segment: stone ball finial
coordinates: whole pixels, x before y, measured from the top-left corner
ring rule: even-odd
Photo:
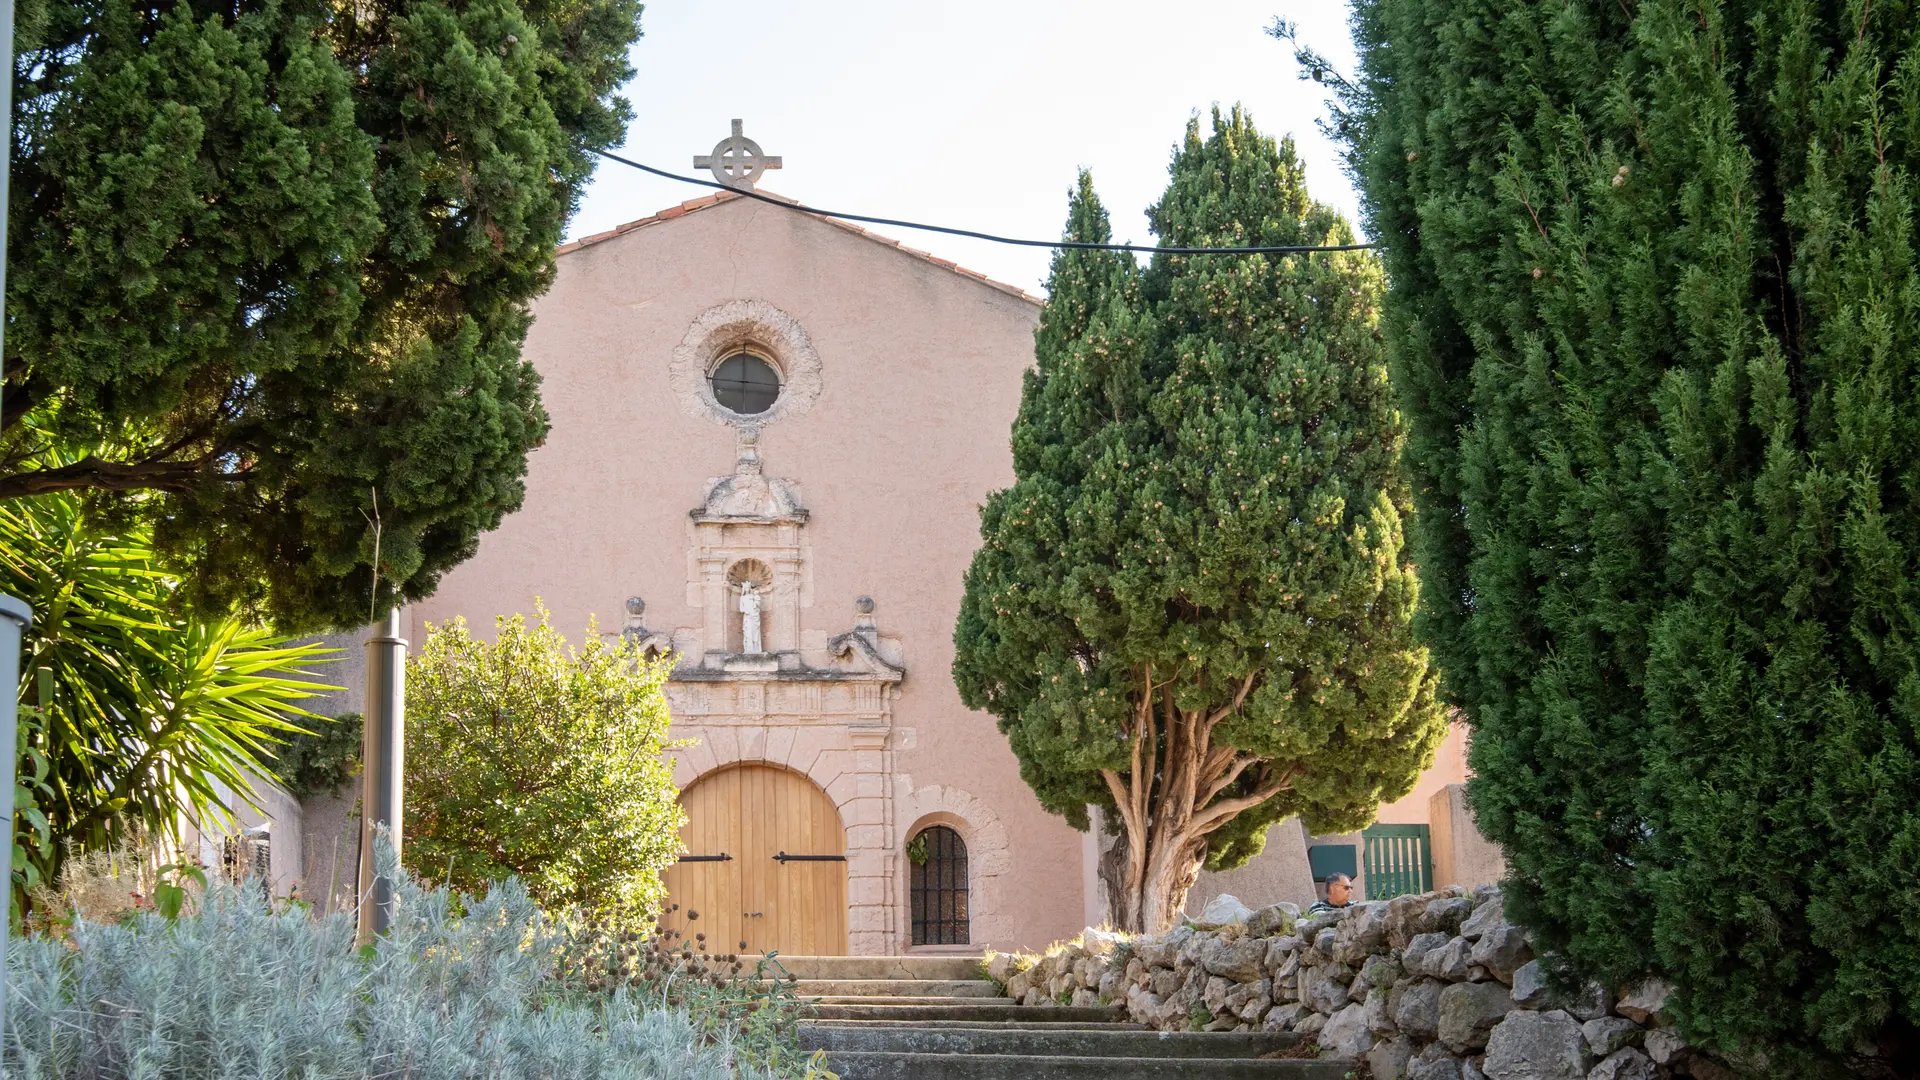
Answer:
[[[869,596],[861,596],[856,601],[855,606],[857,615],[869,615],[873,613],[875,609],[875,601]]]
[[[625,606],[628,614],[637,618],[643,616],[646,606],[644,599],[636,596],[626,599]]]

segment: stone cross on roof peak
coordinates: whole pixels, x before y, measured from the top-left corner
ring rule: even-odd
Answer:
[[[694,158],[694,168],[708,168],[717,182],[731,188],[751,191],[765,170],[782,168],[782,158],[764,154],[760,145],[743,135],[743,120],[732,119],[731,135],[715,145],[711,155],[699,155]]]

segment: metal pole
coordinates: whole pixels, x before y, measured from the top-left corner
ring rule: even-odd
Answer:
[[[7,825],[9,913],[6,926],[0,927],[0,1054],[4,1053],[6,1037],[5,1006],[7,995],[6,962],[11,930],[11,845],[13,832],[15,775],[17,766],[17,712],[21,635],[31,622],[31,607],[15,597],[0,595],[0,800],[4,800]],[[12,0],[0,0],[0,50],[4,50],[5,62],[0,68],[0,392],[4,387],[4,347],[7,233],[11,147],[11,118],[14,45],[14,8]]]
[[[375,857],[375,831],[385,826],[397,857],[401,850],[404,761],[404,684],[407,641],[400,636],[400,613],[397,606],[387,613],[383,632],[366,640],[366,695],[363,736],[362,850],[359,881],[371,884],[361,896],[358,927],[362,942],[386,931],[392,919],[392,882],[378,875]]]
[[[10,846],[13,833],[14,801],[17,761],[17,714],[20,652],[22,634],[31,622],[31,609],[24,601],[10,596],[0,595],[0,792],[4,792],[7,825],[6,836]],[[6,926],[0,928],[0,1046],[4,1046],[6,1003],[6,962],[11,929],[9,916]],[[10,898],[11,880],[9,874],[8,889]]]

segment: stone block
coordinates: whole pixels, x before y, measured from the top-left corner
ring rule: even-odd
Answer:
[[[1670,1065],[1684,1054],[1687,1047],[1678,1034],[1670,1029],[1654,1029],[1646,1031],[1643,1041],[1643,1049],[1656,1065]]]
[[[884,877],[864,876],[862,877],[850,877],[848,881],[848,904],[853,905],[880,904],[887,902],[890,883]]]
[[[739,760],[748,761],[765,761],[768,729],[762,726],[739,728],[738,733]]]
[[[1318,1012],[1330,1015],[1346,1006],[1350,1000],[1349,989],[1350,980],[1339,977],[1341,970],[1336,964],[1301,969],[1299,980],[1300,1000]]]
[[[1300,917],[1299,905],[1287,902],[1280,902],[1260,908],[1246,922],[1247,934],[1256,937],[1267,937],[1289,934]]]
[[[1255,982],[1239,984],[1228,991],[1225,998],[1227,1010],[1244,1020],[1258,1020],[1272,1005],[1270,993],[1271,985],[1270,980],[1262,979]]]
[[[1417,932],[1414,928],[1415,922],[1424,910],[1426,900],[1416,895],[1404,895],[1389,900],[1386,918],[1387,943],[1394,948],[1405,949]]]
[[[1374,1035],[1367,1025],[1364,1005],[1352,1004],[1341,1009],[1326,1020],[1319,1033],[1318,1045],[1323,1049],[1341,1057],[1358,1058],[1373,1047]]]
[[[1444,947],[1451,939],[1448,935],[1437,933],[1422,933],[1414,936],[1402,950],[1402,965],[1408,973],[1416,975],[1431,975],[1427,962],[1429,955],[1435,951]]]
[[[1590,1051],[1596,1058],[1605,1058],[1624,1047],[1636,1045],[1643,1039],[1642,1029],[1632,1021],[1622,1017],[1604,1016],[1586,1021],[1582,1026],[1583,1033]]]
[[[1462,1080],[1461,1062],[1449,1053],[1442,1044],[1435,1042],[1422,1047],[1407,1064],[1406,1072],[1407,1080]]]
[[[1201,1000],[1208,1010],[1217,1016],[1228,1011],[1227,994],[1236,985],[1228,979],[1218,976],[1211,976],[1207,979]]]
[[[1626,1047],[1616,1051],[1605,1058],[1588,1073],[1587,1080],[1656,1080],[1657,1070],[1645,1053],[1636,1047]]]
[[[1386,987],[1374,987],[1367,995],[1365,1002],[1369,1027],[1377,1033],[1392,1033],[1398,1030],[1391,1013],[1390,1004],[1391,997],[1390,992]]]
[[[883,905],[849,905],[848,914],[848,927],[850,932],[864,931],[883,932],[888,930],[891,922],[890,911]]]
[[[796,729],[789,727],[782,727],[769,730],[763,752],[766,760],[778,764],[788,764],[795,744]]]
[[[1432,1038],[1438,1034],[1440,996],[1445,986],[1439,982],[1428,980],[1406,985],[1396,990],[1392,1004],[1392,1017],[1397,1028],[1406,1033],[1424,1038]]]
[[[1491,1030],[1482,1067],[1489,1080],[1585,1080],[1591,1062],[1581,1025],[1564,1011],[1537,1012],[1515,1011]]]
[[[1643,1024],[1665,1019],[1662,1014],[1673,991],[1672,984],[1656,977],[1646,979],[1628,989],[1615,1005],[1615,1010],[1621,1015]]]
[[[1414,930],[1418,933],[1437,932],[1452,936],[1458,933],[1463,923],[1474,908],[1473,900],[1465,897],[1441,896],[1429,902],[1416,920]]]
[[[1211,973],[1243,983],[1258,981],[1263,975],[1267,944],[1263,939],[1247,937],[1229,941],[1222,936],[1206,935],[1202,939],[1204,943],[1196,957],[1197,962]]]
[[[1262,1025],[1262,1030],[1273,1031],[1281,1031],[1292,1030],[1304,1010],[1304,1006],[1297,1003],[1274,1005],[1266,1015]]]
[[[877,824],[857,824],[847,827],[847,845],[850,852],[857,849],[887,849],[887,831],[884,825]]]
[[[1459,930],[1460,935],[1476,942],[1489,930],[1506,923],[1503,908],[1503,901],[1499,896],[1479,902],[1473,909],[1471,915],[1464,921]]]
[[[1032,988],[1034,979],[1033,972],[1029,970],[1013,974],[1006,980],[1007,992],[1008,996],[1016,1000],[1024,999],[1028,991]]]
[[[1481,983],[1458,983],[1447,985],[1440,995],[1438,1030],[1438,1038],[1458,1053],[1486,1046],[1490,1030],[1513,1010],[1512,1000],[1505,986],[1494,982]]]
[[[1449,981],[1466,981],[1474,964],[1469,958],[1477,946],[1462,937],[1455,937],[1444,946],[1427,954],[1425,964],[1428,974]]]
[[[1405,1035],[1378,1038],[1366,1055],[1370,1073],[1377,1080],[1394,1080],[1407,1075],[1407,1067],[1415,1051],[1413,1040]]]
[[[1156,994],[1163,998],[1177,991],[1183,981],[1177,972],[1170,968],[1153,969],[1151,977],[1150,989]]]
[[[1269,939],[1264,963],[1266,968],[1276,979],[1290,978],[1297,969],[1298,955],[1304,944],[1300,938],[1293,936],[1284,936]]]
[[[1523,930],[1510,924],[1504,924],[1487,930],[1472,947],[1471,962],[1484,966],[1504,982],[1511,982],[1514,971],[1532,959],[1532,952]]]
[[[1528,962],[1514,971],[1511,987],[1511,995],[1517,1007],[1525,1009],[1537,1009],[1547,1006],[1550,997],[1544,969],[1538,959]]]
[[[1368,957],[1360,967],[1359,976],[1369,987],[1389,988],[1401,978],[1402,970],[1398,961],[1390,955],[1381,954]]]

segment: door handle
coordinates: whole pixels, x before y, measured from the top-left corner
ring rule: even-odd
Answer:
[[[717,855],[683,855],[679,857],[679,862],[717,862],[732,861],[732,856],[724,852]]]
[[[743,912],[743,917],[748,918],[757,918],[762,917],[763,913],[759,912]]]

